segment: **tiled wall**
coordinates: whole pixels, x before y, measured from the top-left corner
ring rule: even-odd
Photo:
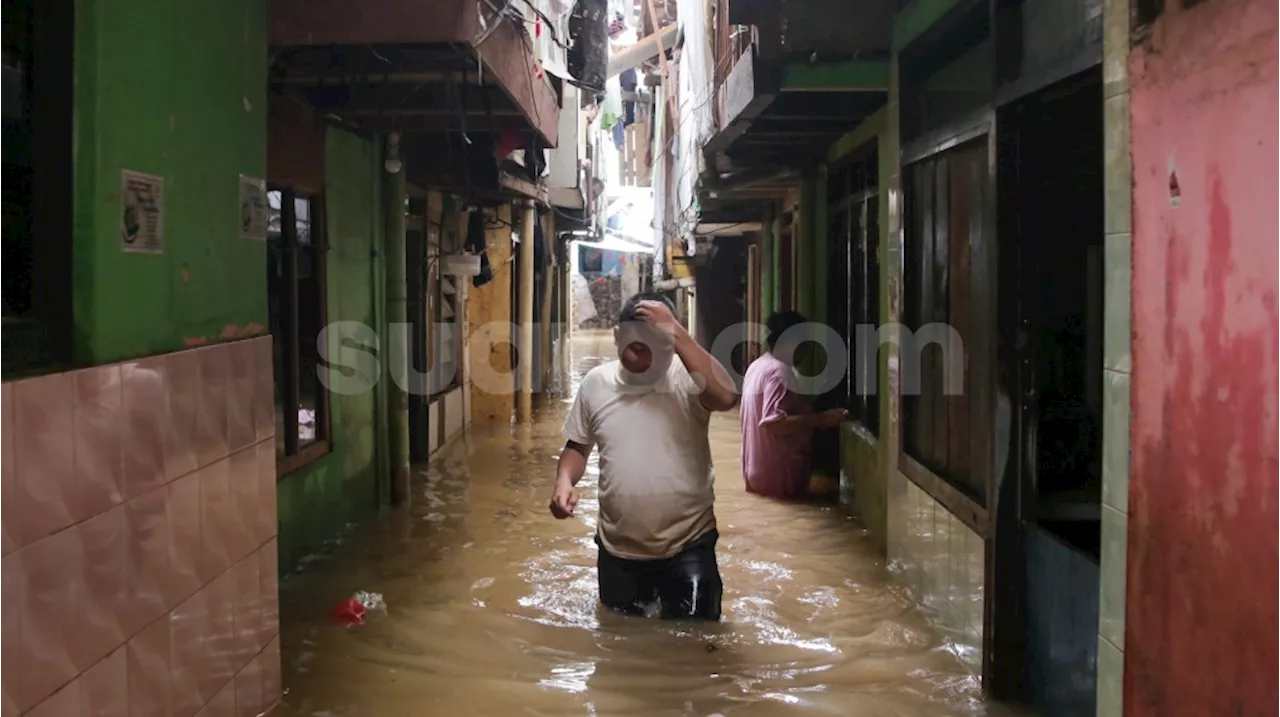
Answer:
[[[1103,49],[1105,233],[1104,289],[1103,480],[1096,672],[1098,717],[1121,717],[1123,710],[1124,647],[1127,564],[1132,364],[1132,198],[1134,177],[1131,153],[1129,71],[1130,17],[1132,6],[1129,0],[1104,0],[1104,24]]]
[[[876,546],[882,550],[886,549],[887,537],[885,519],[887,507],[886,485],[878,451],[877,440],[864,430],[848,421],[840,430],[840,454],[842,474],[842,483],[851,487],[856,514],[870,534]]]
[[[948,637],[958,656],[975,676],[981,674],[982,660],[984,589],[984,542],[981,538],[903,474],[895,471],[889,478],[887,518],[887,557],[891,569],[898,574],[934,624]]]
[[[265,337],[3,384],[3,716],[166,717],[257,715],[276,702],[280,693],[276,537],[277,532],[271,340]]]

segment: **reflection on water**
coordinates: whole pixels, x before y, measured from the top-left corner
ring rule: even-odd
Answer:
[[[558,429],[567,402],[552,400],[533,424],[454,442],[433,464],[415,470],[413,504],[357,529],[331,553],[282,585],[285,714],[384,717],[431,715],[726,715],[966,715],[984,712],[976,683],[889,577],[864,534],[838,507],[781,504],[747,494],[741,486],[737,417],[718,415],[711,426],[718,481],[719,559],[725,584],[724,623],[697,626],[615,616],[597,608],[594,566],[596,465],[590,465],[576,517],[559,523],[546,508],[561,440]],[[359,590],[381,592],[389,609],[346,629],[329,618],[329,608]],[[578,378],[611,347],[578,342],[571,360]]]

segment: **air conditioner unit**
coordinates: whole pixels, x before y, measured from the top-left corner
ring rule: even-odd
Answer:
[[[480,256],[469,254],[453,254],[443,256],[441,262],[441,272],[446,275],[453,276],[475,277],[479,275],[481,266]]]

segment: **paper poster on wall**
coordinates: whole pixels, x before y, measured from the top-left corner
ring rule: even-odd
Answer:
[[[265,241],[267,237],[269,219],[266,186],[265,180],[257,178],[239,175],[239,209],[240,233],[242,238],[257,241]]]
[[[162,254],[164,250],[164,178],[126,170],[121,171],[121,212],[120,245],[122,251],[134,253]]]

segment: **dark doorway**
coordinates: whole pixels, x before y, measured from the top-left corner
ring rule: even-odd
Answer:
[[[717,339],[741,320],[744,314],[747,289],[746,281],[749,260],[747,238],[743,236],[714,237],[711,249],[705,263],[695,267],[697,336],[699,344],[710,352],[714,348]],[[716,357],[732,376],[742,376],[746,369],[748,347],[742,343],[721,343],[729,348],[729,352],[720,351]]]
[[[998,469],[1019,490],[1020,540],[1000,542],[1000,551],[1019,544],[1022,628],[1025,632],[1023,697],[1048,717],[1093,715],[1095,700],[1101,493],[1104,187],[1101,72],[1096,68],[1053,85],[1001,110],[999,151],[1000,281],[1000,392],[1007,406],[997,440]]]
[[[3,371],[7,377],[72,361],[72,287],[73,151],[76,145],[73,129],[75,3],[19,1],[4,4],[3,31],[4,100],[3,105]]]
[[[409,199],[406,220],[406,298],[406,317],[411,326],[409,332],[411,344],[409,359],[411,368],[408,400],[410,459],[415,462],[426,460],[430,454],[430,433],[429,416],[430,388],[426,379],[430,366],[431,353],[429,349],[431,330],[429,322],[430,302],[428,295],[430,282],[427,277],[435,268],[432,263],[434,252],[428,252],[428,238],[423,230],[428,221],[427,200],[424,196]],[[434,238],[438,242],[438,233]]]

